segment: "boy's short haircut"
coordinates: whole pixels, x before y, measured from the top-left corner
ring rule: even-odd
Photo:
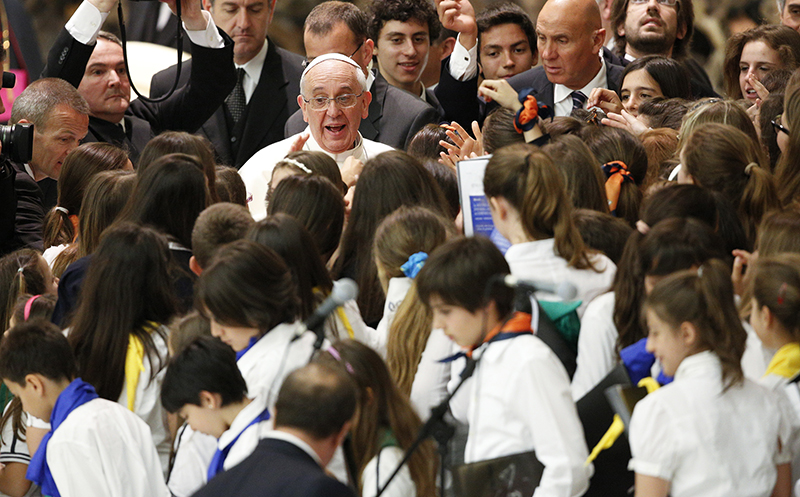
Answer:
[[[378,45],[380,32],[386,23],[393,20],[399,21],[404,23],[413,20],[428,27],[429,35],[429,44],[433,44],[434,40],[438,39],[442,26],[438,17],[437,12],[432,3],[427,0],[375,0],[370,9],[370,15],[368,28],[370,38]]]
[[[58,327],[47,321],[40,319],[36,319],[21,323],[8,330],[0,343],[0,377],[21,385],[25,385],[25,377],[29,374],[38,374],[54,381],[66,380],[71,381],[77,376],[77,364],[72,350],[66,338]]]
[[[345,423],[352,419],[356,406],[356,384],[352,377],[342,368],[333,367],[323,364],[313,363],[294,371],[283,381],[275,406],[275,428],[288,427],[298,429],[319,440],[327,438],[340,432]]]
[[[212,337],[200,337],[191,342],[179,353],[170,360],[162,385],[161,400],[163,407],[169,412],[174,413],[187,404],[201,406],[200,392],[204,391],[221,395],[222,406],[243,401],[247,393],[247,385],[237,365],[236,354],[231,347]]]
[[[477,15],[476,19],[478,31],[479,43],[481,34],[490,29],[496,26],[507,24],[516,24],[522,29],[528,39],[531,51],[536,54],[537,48],[537,40],[534,26],[528,14],[520,7],[513,3],[509,2],[491,5]]]
[[[193,255],[201,268],[206,268],[217,251],[219,247],[236,240],[242,239],[255,222],[247,208],[237,204],[222,202],[211,205],[201,212],[196,221],[192,233],[192,243]]]
[[[513,310],[514,290],[499,284],[494,284],[489,292],[487,301],[486,287],[492,277],[499,274],[510,274],[510,269],[503,255],[489,239],[481,236],[469,237],[462,236],[451,240],[440,246],[432,253],[417,276],[416,281],[420,298],[429,306],[432,296],[437,296],[446,304],[461,307],[473,313],[493,300],[496,304],[498,313],[501,318],[506,317]]]

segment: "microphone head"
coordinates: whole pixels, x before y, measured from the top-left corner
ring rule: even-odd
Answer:
[[[574,300],[577,295],[577,290],[576,286],[571,283],[567,281],[561,281],[556,288],[556,294],[564,300],[569,301]]]
[[[16,80],[16,75],[13,73],[4,71],[2,75],[2,88],[14,88]]]
[[[353,280],[348,278],[344,278],[334,282],[332,291],[330,297],[339,305],[341,305],[348,301],[357,299],[358,295],[358,284]]]

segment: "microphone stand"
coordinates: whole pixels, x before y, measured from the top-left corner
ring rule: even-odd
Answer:
[[[440,472],[442,495],[444,495],[447,456],[449,442],[455,432],[455,428],[444,420],[444,416],[449,408],[449,402],[468,378],[474,373],[478,360],[467,357],[467,364],[460,376],[460,381],[455,388],[439,405],[432,409],[430,417],[420,429],[417,437],[405,453],[403,458],[385,483],[379,490],[375,497],[380,497],[405,464],[424,440],[431,436],[436,440],[441,459]]]

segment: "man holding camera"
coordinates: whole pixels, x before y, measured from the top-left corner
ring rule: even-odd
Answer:
[[[233,62],[233,40],[216,27],[211,16],[202,10],[200,0],[181,0],[183,26],[192,44],[193,63],[189,83],[162,102],[146,102],[142,99],[130,101],[130,82],[125,68],[121,43],[114,35],[101,32],[100,27],[119,0],[84,0],[68,22],[51,49],[43,76],[62,78],[74,85],[89,104],[90,111],[89,132],[85,141],[100,141],[112,143],[127,149],[134,165],[145,145],[155,135],[166,130],[194,132],[218,109],[237,82]],[[175,13],[177,0],[164,0]]]

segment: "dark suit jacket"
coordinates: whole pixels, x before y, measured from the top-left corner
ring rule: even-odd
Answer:
[[[515,90],[519,91],[524,88],[531,87],[536,91],[536,97],[537,101],[553,108],[554,104],[554,89],[555,85],[548,80],[543,66],[538,66],[517,75],[509,79],[509,83]],[[608,88],[618,93],[621,83],[621,79],[624,68],[620,66],[606,63]]]
[[[159,30],[157,26],[158,19],[161,8],[161,2],[128,2],[128,13],[125,19],[127,40],[147,42],[177,48],[177,34],[178,24],[176,15],[171,15],[163,28]],[[184,33],[183,40],[183,51],[191,52],[191,45]]]
[[[243,125],[236,126],[238,133],[233,133],[229,128],[224,106],[218,107],[212,116],[202,126],[199,132],[210,140],[215,149],[219,162],[239,168],[256,152],[265,147],[284,138],[284,126],[288,118],[299,109],[297,102],[303,57],[278,47],[269,39],[267,52],[259,81],[247,107]],[[152,79],[150,92],[152,97],[157,97],[167,93],[174,80],[176,68],[174,66],[156,74]],[[181,86],[188,81],[188,69],[192,67],[190,60],[184,66],[180,82]]]
[[[445,112],[445,119],[449,121],[456,121],[467,129],[472,121],[476,121],[482,125],[487,114],[492,110],[497,107],[496,103],[485,104],[477,98],[478,82],[478,76],[465,81],[458,81],[449,73],[449,58],[442,63],[442,70],[439,84],[436,88],[435,92]],[[554,104],[554,86],[547,78],[543,68],[538,66],[512,77],[509,82],[515,90],[519,91],[523,88],[532,87],[536,90],[536,97],[539,102],[548,105],[552,108]],[[604,49],[603,56],[606,62],[608,84],[610,89],[618,91],[621,83],[622,67],[611,62],[616,57],[609,51]]]
[[[233,42],[227,34],[220,30],[226,45],[220,49],[193,46],[192,51],[195,62],[192,67],[189,83],[175,92],[169,99],[158,103],[151,103],[138,99],[132,101],[126,113],[126,136],[123,143],[129,150],[133,163],[152,136],[166,130],[194,132],[206,121],[221,104],[236,84],[236,75],[233,63]],[[43,77],[60,77],[78,88],[94,46],[77,42],[64,28],[50,50]],[[119,142],[111,137],[116,131],[109,126],[109,122],[90,117],[89,133],[84,141],[100,141]]]
[[[369,115],[367,119],[362,119],[359,130],[364,138],[386,144],[399,150],[405,150],[408,144],[418,130],[428,123],[438,123],[440,119],[438,111],[417,97],[405,91],[390,85],[378,72],[370,92],[372,93],[372,100],[369,107]],[[303,131],[307,127],[300,110],[290,117],[286,124],[284,136],[288,137]]]
[[[46,212],[43,205],[44,195],[41,189],[34,179],[27,173],[22,165],[11,163],[15,172],[14,187],[16,196],[15,237],[17,241],[17,246],[23,246],[33,248],[41,251],[43,247],[43,225]]]
[[[239,464],[211,479],[208,484],[197,492],[193,497],[238,497],[355,497],[353,491],[340,482],[326,475],[321,467],[303,450],[291,443],[281,440],[267,438],[260,441],[254,452]]]

